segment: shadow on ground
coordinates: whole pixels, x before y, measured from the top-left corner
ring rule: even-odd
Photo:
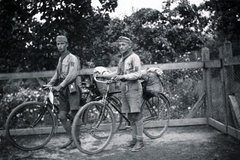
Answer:
[[[129,130],[125,131],[121,131],[114,136],[111,142],[103,152],[93,155],[87,155],[82,153],[77,149],[70,150],[62,149],[57,149],[66,139],[65,135],[55,135],[49,143],[44,148],[34,151],[22,151],[15,148],[4,139],[1,141],[0,156],[0,160],[70,160],[143,160],[240,160],[240,143],[239,141],[216,130],[209,126],[193,126],[189,127],[179,127],[169,128],[167,132],[160,138],[154,140],[144,137],[145,143],[144,149],[139,152],[132,152],[122,146],[131,139],[130,132]]]

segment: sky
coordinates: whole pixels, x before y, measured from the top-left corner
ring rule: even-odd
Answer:
[[[142,8],[149,8],[156,9],[160,11],[162,11],[163,10],[162,5],[163,7],[163,3],[161,3],[165,0],[118,0],[118,6],[115,10],[115,12],[111,13],[110,12],[110,17],[114,17],[113,18],[117,17],[121,18],[125,16],[126,15],[128,16]],[[196,4],[198,6],[199,4],[204,2],[204,0],[190,0],[188,1],[192,4]],[[99,0],[92,0],[92,5],[93,7],[100,6],[100,4]],[[174,7],[174,5],[171,6]]]

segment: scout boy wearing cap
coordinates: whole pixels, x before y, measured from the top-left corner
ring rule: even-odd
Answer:
[[[139,151],[144,147],[143,138],[143,118],[141,110],[142,96],[142,86],[139,80],[141,76],[141,62],[139,56],[132,51],[132,42],[128,37],[120,36],[118,40],[117,39],[119,50],[122,56],[119,62],[117,71],[113,73],[107,75],[101,76],[103,75],[98,75],[101,77],[108,78],[112,78],[116,80],[120,80],[122,81],[121,86],[121,95],[122,109],[121,107],[122,113],[128,114],[127,115],[131,124],[131,131],[132,139],[126,146],[126,147],[130,147],[133,152]]]
[[[73,117],[74,117],[79,109],[80,105],[80,98],[79,98],[81,94],[80,90],[77,86],[75,81],[77,76],[78,76],[80,68],[80,63],[79,58],[71,53],[67,50],[68,45],[68,41],[66,37],[67,36],[61,35],[56,37],[56,43],[58,50],[61,55],[59,59],[56,71],[54,75],[51,79],[47,86],[53,86],[53,90],[58,91],[59,93],[59,103],[60,103],[59,107],[60,111],[58,116],[64,128],[69,139],[68,139],[67,143],[63,145],[60,147],[61,149],[65,148],[70,149],[76,148],[76,146],[73,142],[73,140],[71,134],[71,122],[67,121],[67,114],[70,110]]]

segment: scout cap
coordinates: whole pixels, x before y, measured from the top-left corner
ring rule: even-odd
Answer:
[[[119,42],[123,42],[128,44],[131,45],[132,43],[132,41],[128,38],[124,36],[120,36],[117,41],[119,44]]]
[[[56,42],[64,42],[68,43],[68,41],[66,37],[66,36],[61,35],[56,37]]]

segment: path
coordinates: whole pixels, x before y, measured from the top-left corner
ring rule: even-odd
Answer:
[[[65,149],[59,150],[58,148],[61,144],[66,139],[65,135],[55,135],[51,141],[43,148],[39,150],[30,152],[23,152],[11,147],[11,145],[7,145],[7,151],[6,149],[0,152],[0,160],[15,159],[34,160],[32,159],[51,160],[122,160],[240,160],[240,143],[234,139],[230,137],[226,136],[222,133],[208,126],[196,126],[192,127],[185,127],[169,128],[167,132],[159,139],[152,140],[146,137],[145,137],[145,147],[142,151],[133,153],[129,150],[122,147],[130,138],[129,131],[124,131],[120,132],[114,136],[112,141],[104,151],[98,154],[94,155],[88,155],[81,153],[78,149],[70,150],[70,151]]]

